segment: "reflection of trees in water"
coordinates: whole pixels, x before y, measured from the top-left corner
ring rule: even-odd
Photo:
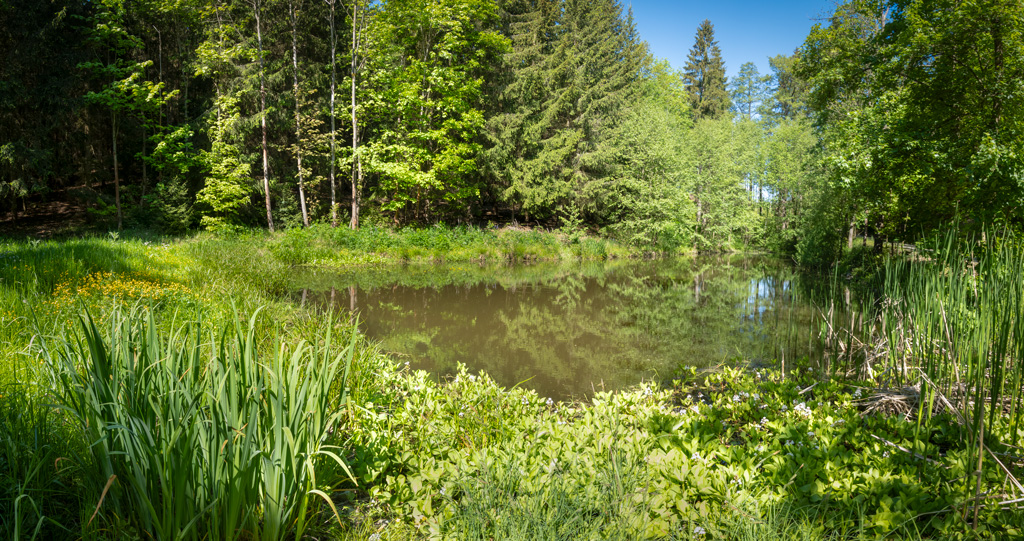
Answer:
[[[382,286],[358,291],[353,287],[325,291],[306,302],[359,310],[364,330],[369,337],[380,339],[384,348],[440,375],[452,374],[460,361],[475,370],[484,369],[505,386],[532,378],[527,385],[549,395],[560,397],[585,394],[603,381],[613,389],[656,374],[668,378],[680,364],[707,365],[737,357],[750,358],[761,356],[773,321],[790,308],[792,273],[783,265],[771,265],[755,258],[700,258],[595,266],[553,266],[546,276],[533,268],[531,280],[508,279],[505,284],[462,283],[429,287]]]

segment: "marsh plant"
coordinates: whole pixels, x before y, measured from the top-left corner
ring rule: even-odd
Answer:
[[[333,480],[316,476],[325,460],[347,469],[341,458],[327,442],[346,399],[344,383],[356,346],[356,334],[338,345],[328,324],[316,343],[276,343],[267,357],[259,355],[259,339],[255,334],[257,314],[206,338],[198,316],[161,333],[151,311],[137,309],[113,315],[104,330],[86,313],[76,331],[42,341],[44,372],[54,397],[88,446],[81,460],[82,476],[96,504],[84,522],[85,530],[116,527],[162,539],[280,539],[303,536],[315,508],[336,514],[329,494]]]
[[[975,507],[964,515],[976,522],[977,510],[982,504],[1001,505],[1024,496],[1012,463],[1003,461],[993,452],[996,442],[1018,446],[1024,378],[1024,243],[1009,233],[963,237],[955,229],[945,235],[922,242],[914,252],[887,257],[881,265],[874,291],[867,294],[860,315],[850,303],[841,316],[834,304],[823,317],[825,347],[834,370],[874,380],[884,389],[873,408],[909,415],[926,424],[935,414],[944,413],[965,427],[967,461],[974,473],[960,482],[963,490],[975,499]],[[982,463],[993,460],[1010,481],[1007,490],[985,495],[980,494]]]

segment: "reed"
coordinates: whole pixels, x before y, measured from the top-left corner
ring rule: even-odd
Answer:
[[[104,521],[123,521],[139,532],[147,532],[157,539],[281,539],[304,534],[317,499],[334,508],[325,490],[338,479],[317,479],[318,464],[326,459],[338,462],[346,472],[343,461],[325,441],[338,424],[340,409],[346,398],[344,382],[356,348],[356,333],[342,346],[335,345],[329,323],[317,343],[279,343],[267,360],[258,355],[257,313],[244,324],[238,320],[215,337],[203,340],[199,316],[162,333],[151,311],[140,308],[113,315],[103,331],[88,314],[82,315],[78,331],[60,339],[52,338],[42,341],[46,377],[57,401],[69,414],[88,445],[88,458],[81,461],[82,473],[96,504],[84,528],[101,528]]]
[[[943,237],[922,243],[915,251],[891,256],[885,261],[883,277],[866,303],[870,307],[866,325],[854,318],[839,322],[831,309],[824,318],[827,327],[823,333],[829,354],[839,369],[873,378],[885,388],[912,388],[918,394],[916,415],[923,422],[931,418],[936,411],[944,411],[969,429],[967,462],[975,474],[966,480],[965,490],[977,498],[983,461],[997,459],[991,448],[1001,444],[1018,445],[1024,377],[1024,244],[1008,232],[982,234],[980,238],[960,236],[955,228]]]

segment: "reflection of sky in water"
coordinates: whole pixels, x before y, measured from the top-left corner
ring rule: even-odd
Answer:
[[[320,279],[295,297],[316,306],[332,305],[343,310],[356,305],[363,331],[399,359],[443,377],[452,375],[462,362],[473,372],[484,370],[505,387],[522,383],[548,396],[563,398],[589,396],[594,389],[624,387],[649,378],[671,379],[680,366],[709,366],[738,359],[757,360],[776,357],[780,342],[776,323],[793,320],[792,271],[784,265],[762,258],[725,257],[670,260],[483,268],[477,267],[395,268]]]

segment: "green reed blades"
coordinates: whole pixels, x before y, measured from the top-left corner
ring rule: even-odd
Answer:
[[[1024,376],[1024,246],[1008,233],[982,236],[983,240],[959,238],[955,230],[928,249],[891,258],[886,262],[881,301],[876,304],[875,330],[881,338],[877,345],[884,350],[884,382],[904,386],[920,382],[924,391],[918,409],[922,417],[930,417],[934,403],[945,401],[969,427],[971,455],[966,459],[979,476],[982,462],[990,452],[985,442],[1005,434],[1011,444],[1016,444]],[[977,493],[980,480],[967,480],[971,491]]]
[[[82,316],[81,331],[62,342],[43,345],[58,401],[75,417],[90,448],[91,463],[82,465],[96,495],[97,512],[89,523],[116,517],[157,539],[279,539],[301,535],[307,523],[312,498],[324,497],[315,475],[317,461],[325,457],[342,462],[323,442],[336,423],[344,395],[344,378],[355,350],[356,336],[340,351],[333,343],[329,324],[317,343],[282,344],[268,361],[257,355],[256,316],[249,320],[248,329],[238,323],[223,332],[219,341],[201,342],[199,321],[181,325],[171,332],[161,332],[150,311],[136,310],[128,314],[115,313],[104,333],[88,315]]]

